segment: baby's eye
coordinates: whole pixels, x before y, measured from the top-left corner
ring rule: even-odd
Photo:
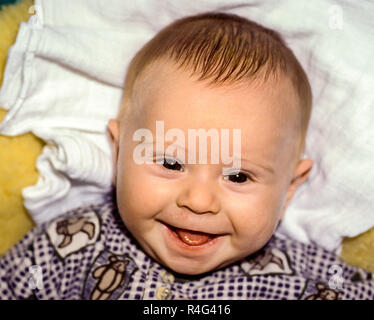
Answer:
[[[225,180],[229,180],[236,183],[244,183],[248,181],[246,180],[250,180],[253,181],[252,177],[245,173],[241,172],[238,172],[233,174],[225,176],[224,179]]]
[[[167,169],[171,170],[182,171],[182,166],[176,159],[170,158],[166,158],[164,157],[162,165]]]

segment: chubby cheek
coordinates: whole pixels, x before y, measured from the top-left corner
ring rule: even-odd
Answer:
[[[280,202],[282,201],[282,197],[278,195],[274,190],[269,190],[266,192],[260,193],[254,193],[232,202],[230,213],[230,219],[236,231],[236,235],[233,239],[233,244],[239,250],[249,254],[261,248],[271,237],[279,221]]]
[[[171,193],[172,192],[170,184],[162,184],[155,178],[150,175],[147,169],[147,164],[141,165],[136,164],[132,160],[128,161],[126,157],[125,161],[121,161],[118,166],[117,185],[117,200],[119,209],[123,220],[128,228],[133,229],[137,229],[142,228],[142,231],[150,230],[152,227],[153,218],[168,205],[172,198]]]

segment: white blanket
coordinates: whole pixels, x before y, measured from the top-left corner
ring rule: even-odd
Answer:
[[[314,107],[308,135],[307,155],[316,161],[309,181],[298,190],[278,232],[304,242],[315,242],[330,250],[339,251],[342,236],[355,236],[374,226],[374,127],[371,123],[374,118],[374,65],[372,57],[374,38],[374,4],[368,1],[280,1],[182,0],[134,1],[112,0],[35,0],[36,15],[27,24],[22,22],[16,43],[10,50],[0,96],[0,106],[10,110],[0,126],[0,134],[14,136],[30,131],[47,142],[36,164],[41,176],[36,185],[23,189],[24,205],[38,224],[77,206],[102,201],[104,194],[111,188],[112,162],[106,127],[108,119],[116,116],[120,103],[124,78],[129,61],[139,48],[160,29],[177,18],[206,11],[216,10],[238,14],[280,31],[297,56],[309,75],[314,95]]]

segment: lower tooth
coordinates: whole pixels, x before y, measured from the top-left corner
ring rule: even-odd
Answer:
[[[181,230],[176,230],[176,232],[180,239],[185,243],[189,245],[194,246],[201,245],[207,243],[210,239],[211,241],[212,237],[208,235],[200,233],[194,233]]]

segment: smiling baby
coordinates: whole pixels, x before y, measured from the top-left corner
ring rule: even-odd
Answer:
[[[305,244],[279,237],[275,233],[297,188],[306,180],[314,162],[304,157],[305,141],[312,104],[312,93],[306,74],[294,55],[277,32],[235,15],[220,13],[205,13],[177,20],[163,29],[140,49],[130,63],[125,81],[123,101],[118,117],[109,121],[108,130],[113,150],[115,173],[113,180],[114,188],[106,203],[79,208],[33,230],[0,260],[0,293],[2,298],[73,299],[366,299],[374,298],[374,286],[370,273],[347,265],[333,254],[313,244]]]

